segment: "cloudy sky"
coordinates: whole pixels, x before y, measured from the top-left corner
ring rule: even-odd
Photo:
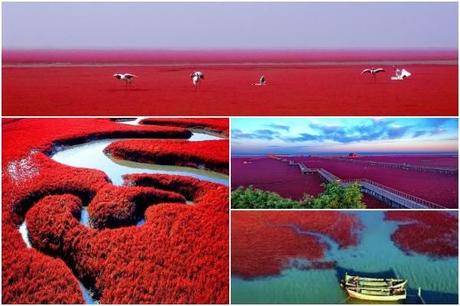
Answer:
[[[232,155],[252,155],[272,153],[299,154],[319,153],[378,152],[386,153],[393,152],[457,152],[458,140],[458,124],[457,119],[438,118],[310,118],[265,117],[263,118],[232,118]]]
[[[267,3],[77,3],[3,3],[3,46],[7,49],[203,49],[348,49],[367,48],[380,49],[427,49],[432,48],[457,49],[457,3]]]

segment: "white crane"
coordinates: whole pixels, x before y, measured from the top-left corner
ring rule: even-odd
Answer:
[[[364,69],[361,73],[361,75],[368,73],[372,75],[373,80],[376,81],[376,77],[378,73],[384,72],[386,71],[382,68],[367,68],[369,69]]]
[[[137,76],[129,73],[117,73],[112,76],[119,80],[125,82],[126,86],[129,86],[127,85],[132,83],[131,82],[135,79],[133,78],[137,78]]]
[[[264,76],[265,75],[262,75],[259,80],[259,81],[260,82],[253,84],[258,86],[262,86],[266,85],[266,80]]]
[[[204,79],[204,75],[203,73],[199,71],[195,71],[189,76],[191,77],[193,86],[197,89],[201,81],[202,80]]]
[[[391,77],[391,80],[404,80],[406,78],[411,76],[412,74],[410,72],[403,68],[402,69],[396,68],[395,71],[395,75]]]

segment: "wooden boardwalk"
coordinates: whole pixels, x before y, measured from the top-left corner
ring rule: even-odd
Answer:
[[[360,184],[362,191],[386,203],[394,208],[402,208],[425,209],[433,208],[438,209],[446,208],[445,207],[424,199],[405,193],[368,179],[355,179],[343,180],[323,168],[308,168],[304,163],[300,163],[284,158],[279,160],[287,163],[291,166],[298,166],[300,171],[302,174],[317,173],[324,180],[329,183],[336,182],[343,186],[348,186],[354,183]]]
[[[397,190],[387,186],[383,185],[371,180],[365,179],[359,179],[361,180],[342,181],[343,184],[357,183],[361,186],[361,190],[366,193],[388,204],[394,208],[404,208],[423,209],[432,208],[439,209],[446,208],[437,204],[411,195]]]

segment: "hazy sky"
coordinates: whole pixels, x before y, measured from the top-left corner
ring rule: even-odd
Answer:
[[[172,3],[3,3],[3,47],[9,49],[45,48],[80,49],[128,48],[139,49],[153,48],[166,49],[226,48],[245,49],[310,49],[347,49],[366,48],[395,49],[410,48],[415,49],[434,48],[457,49],[457,3],[200,3],[196,4]]]
[[[433,118],[339,118],[279,118],[268,117],[264,118],[232,118],[232,153],[237,155],[274,153],[297,154],[346,152],[457,152],[458,136],[457,119]]]

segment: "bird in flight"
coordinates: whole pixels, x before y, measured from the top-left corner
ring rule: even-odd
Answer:
[[[253,84],[258,86],[262,86],[266,85],[266,80],[264,76],[265,75],[262,75],[259,80],[259,81],[260,82]]]
[[[135,79],[133,78],[137,78],[137,76],[129,73],[117,73],[112,76],[121,81],[124,81],[126,86],[127,86]]]
[[[412,74],[410,72],[403,68],[402,69],[396,68],[395,71],[395,75],[391,77],[391,80],[404,80],[406,78],[411,76]]]
[[[364,69],[361,73],[361,75],[368,73],[372,75],[372,79],[375,81],[376,81],[376,77],[378,73],[384,72],[386,71],[382,68],[367,68],[369,69]]]

